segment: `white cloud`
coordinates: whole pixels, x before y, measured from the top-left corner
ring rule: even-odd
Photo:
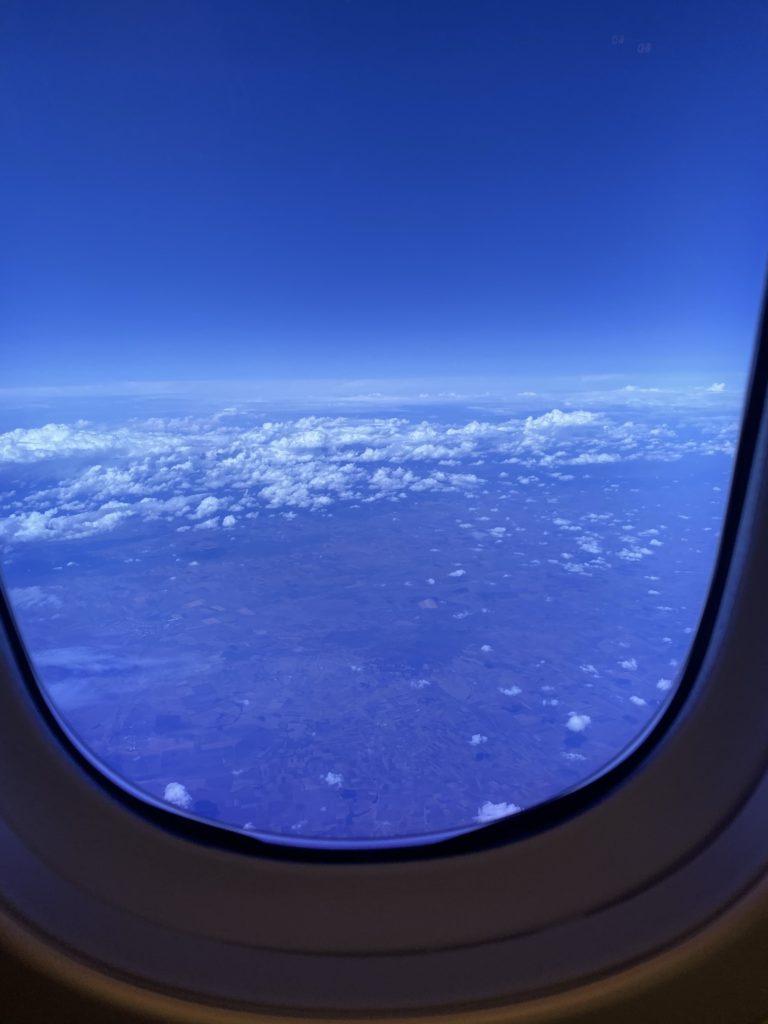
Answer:
[[[192,798],[186,787],[182,784],[178,782],[169,782],[166,786],[164,792],[164,800],[182,809],[187,809],[191,807],[192,803]]]
[[[617,554],[620,559],[633,562],[636,561],[640,561],[642,558],[652,554],[652,553],[648,548],[637,546],[627,547],[620,550]]]
[[[199,503],[192,515],[192,518],[200,520],[209,518],[214,513],[218,511],[220,504],[220,500],[213,496],[207,496]]]
[[[45,590],[39,586],[11,588],[8,593],[12,607],[20,609],[43,609],[55,610],[61,608],[63,603],[58,596]]]
[[[513,803],[504,802],[494,803],[490,801],[486,801],[478,810],[474,820],[480,823],[485,823],[517,813],[521,811],[521,807]]]
[[[461,577],[466,575],[466,570],[462,569],[457,569],[450,572],[448,574],[449,577]]]
[[[630,671],[636,671],[638,666],[637,660],[633,657],[627,659],[621,660],[619,664],[621,668]]]
[[[536,418],[529,416],[524,423],[524,430],[528,432],[547,429],[571,426],[581,426],[593,423],[597,417],[594,413],[583,410],[571,412],[563,412],[557,408]]]
[[[111,531],[134,512],[126,505],[110,502],[89,512],[80,512],[70,515],[57,514],[58,508],[49,508],[41,512],[36,510],[25,513],[16,513],[0,521],[0,537],[18,542],[25,542],[52,539],[77,539]]]
[[[604,464],[614,463],[621,460],[621,456],[615,453],[599,452],[584,452],[572,459],[568,460],[568,465],[581,465]]]
[[[57,423],[0,434],[0,462],[19,464],[55,460],[59,479],[15,498],[6,497],[0,513],[0,539],[8,544],[42,540],[75,540],[114,530],[129,522],[169,522],[175,531],[190,526],[213,532],[255,517],[264,508],[287,514],[301,509],[323,514],[335,503],[400,502],[435,493],[482,494],[497,477],[486,480],[484,465],[519,464],[517,483],[544,494],[557,477],[558,466],[646,459],[676,460],[687,454],[730,453],[737,431],[735,423],[712,427],[691,418],[684,435],[644,413],[629,421],[622,412],[553,409],[538,416],[447,423],[437,418],[417,422],[404,415],[293,415],[248,423],[246,413],[132,420],[118,427],[85,422]],[[660,542],[644,544],[622,538],[615,557],[636,563],[656,551]],[[597,555],[608,540],[593,533],[576,541],[582,551]],[[495,541],[509,537],[521,527],[498,524],[488,529]],[[565,571],[585,575],[587,569],[569,561]],[[567,527],[577,536],[582,527],[572,522]],[[600,566],[588,561],[588,571]]]
[[[328,786],[337,788],[341,786],[343,782],[343,776],[339,773],[328,771],[322,778]]]
[[[586,714],[578,714],[574,712],[571,712],[566,723],[566,727],[573,732],[583,732],[591,723],[591,717]]]
[[[470,739],[469,743],[473,746],[477,746],[483,743],[487,742],[488,738],[486,735],[478,734],[473,734]]]
[[[37,462],[52,458],[63,458],[86,454],[125,452],[135,455],[167,452],[174,449],[178,439],[166,431],[164,422],[148,420],[144,426],[127,426],[114,429],[104,429],[80,419],[75,424],[49,423],[41,427],[14,430],[0,435],[0,462]]]
[[[592,536],[586,536],[576,540],[577,545],[584,551],[591,554],[598,554],[602,553],[602,548],[596,537]]]
[[[711,393],[720,393],[724,392],[726,387],[725,383],[720,382],[716,382],[711,384],[706,390]]]

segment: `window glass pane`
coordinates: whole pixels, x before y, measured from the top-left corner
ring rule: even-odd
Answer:
[[[282,2],[84,7],[73,12],[11,2],[4,60],[7,222],[0,428],[0,541],[5,585],[44,694],[88,756],[132,790],[178,811],[285,841],[363,842],[443,835],[514,813],[576,787],[613,763],[651,727],[675,689],[708,591],[727,496],[760,291],[766,233],[766,7],[570,4]]]

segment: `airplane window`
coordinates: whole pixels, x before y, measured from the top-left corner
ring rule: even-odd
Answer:
[[[649,731],[675,693],[706,597],[728,494],[761,284],[768,213],[761,4],[725,9],[552,4],[278,2],[60,9],[13,5],[13,44],[4,60],[9,212],[0,421],[0,540],[4,585],[44,695],[80,748],[105,772],[151,803],[280,843],[330,844],[429,841],[515,814],[572,790],[613,765]]]

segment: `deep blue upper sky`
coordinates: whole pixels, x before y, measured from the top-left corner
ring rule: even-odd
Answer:
[[[442,374],[701,372],[705,378],[744,369],[752,342],[768,235],[768,8],[763,2],[519,3],[508,0],[102,0],[59,2],[7,0],[3,8],[0,83],[4,217],[0,375],[3,385],[54,385],[135,379]]]

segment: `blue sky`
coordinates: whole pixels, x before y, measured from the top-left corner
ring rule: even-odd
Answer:
[[[753,338],[768,236],[767,9],[764,3],[523,3],[482,0],[262,0],[9,3],[4,4],[0,82],[4,143],[0,378],[4,386],[60,386],[128,380],[587,374],[701,374],[703,379],[744,372]]]

